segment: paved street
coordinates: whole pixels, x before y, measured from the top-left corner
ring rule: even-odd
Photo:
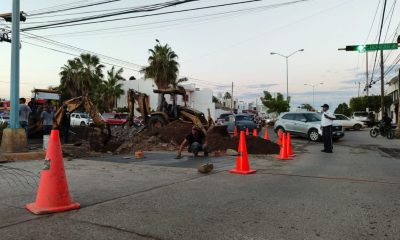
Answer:
[[[35,216],[24,209],[24,204],[34,201],[39,172],[43,165],[43,161],[29,161],[3,164],[0,168],[0,231],[1,239],[231,239],[400,239],[400,171],[399,140],[388,140],[384,138],[371,139],[367,129],[359,132],[347,131],[345,138],[334,144],[334,154],[320,153],[321,143],[312,143],[300,138],[293,139],[297,154],[293,161],[279,161],[273,156],[250,156],[252,168],[257,169],[257,173],[249,176],[232,175],[225,171],[234,166],[235,157],[212,158],[208,159],[187,157],[179,160],[174,159],[174,153],[146,152],[146,158],[140,161],[128,157],[116,156],[88,159],[77,159],[65,162],[71,194],[83,206],[80,210],[41,216]],[[200,175],[195,168],[200,164],[211,160],[216,167],[211,175]]]

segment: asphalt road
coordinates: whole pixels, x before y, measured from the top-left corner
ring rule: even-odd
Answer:
[[[23,208],[24,204],[34,201],[38,175],[44,163],[37,161],[11,163],[0,165],[0,239],[274,239],[400,239],[400,157],[396,155],[400,147],[400,141],[381,138],[371,139],[367,130],[357,132],[349,131],[344,138],[334,144],[334,154],[320,153],[321,143],[313,143],[301,138],[294,138],[296,157],[290,161],[278,161],[275,156],[250,156],[251,167],[258,170],[256,174],[245,176],[231,174],[227,171],[235,165],[235,157],[207,158],[195,158],[188,156],[179,160],[174,159],[174,153],[146,153],[146,158],[140,161],[124,156],[111,156],[89,159],[76,159],[65,163],[71,194],[83,206],[80,210],[42,216],[32,215]],[[197,174],[196,166],[209,161],[214,162],[215,168],[211,175]]]

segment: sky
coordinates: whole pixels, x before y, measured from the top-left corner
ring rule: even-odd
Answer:
[[[362,82],[360,93],[364,94],[363,89],[365,81],[365,53],[337,51],[344,46],[377,42],[377,36],[379,31],[383,0],[312,0],[274,8],[267,8],[274,4],[288,2],[292,0],[265,0],[257,2],[211,9],[140,18],[80,26],[30,31],[26,34],[32,34],[129,62],[117,64],[125,66],[124,77],[141,77],[137,70],[146,65],[149,54],[148,49],[154,47],[156,38],[163,44],[168,43],[179,56],[180,75],[187,77],[199,87],[213,89],[214,93],[230,91],[230,86],[234,81],[234,97],[242,101],[251,102],[263,95],[263,91],[280,92],[286,95],[286,69],[285,58],[269,53],[273,52],[288,55],[300,49],[305,49],[289,57],[289,92],[292,108],[304,103],[313,104],[313,88],[305,84],[318,84],[315,88],[315,107],[321,106],[325,102],[333,107],[358,95],[358,82]],[[80,52],[51,45],[25,35],[22,39],[21,48],[21,78],[20,95],[29,97],[32,89],[58,85],[60,68],[70,59],[78,56]],[[28,17],[22,28],[38,25],[47,21],[77,17],[71,16],[48,17],[52,15],[137,6],[164,2],[167,0],[121,0],[109,4],[66,12]],[[9,98],[11,45],[5,42],[0,42],[0,98]],[[387,0],[386,20],[383,28],[382,41],[391,42],[393,36],[399,35],[400,5],[392,5],[396,0]],[[21,10],[31,14],[40,9],[78,1],[76,0],[21,0]],[[202,0],[165,9],[157,12],[172,11],[241,1],[243,0]],[[399,53],[395,51],[385,51],[386,65],[391,66]],[[1,0],[0,13],[10,12],[12,0]],[[371,52],[369,56],[369,73],[373,69],[375,53]],[[379,84],[374,84],[370,91],[373,94],[379,94]],[[398,67],[394,67],[392,72],[388,73],[386,81],[395,75]],[[379,61],[377,61],[374,76],[379,76]],[[71,55],[36,46],[32,44],[70,53]],[[99,57],[105,62],[111,62],[115,64],[115,60]],[[82,2],[97,2],[100,0],[87,0]],[[0,30],[5,23],[0,22]],[[105,28],[109,30],[93,31]]]

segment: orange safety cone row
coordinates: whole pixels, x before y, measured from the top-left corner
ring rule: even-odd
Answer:
[[[238,136],[238,133],[236,125],[234,128],[233,135],[234,137]]]
[[[236,168],[229,171],[230,173],[243,174],[251,174],[256,172],[256,170],[251,170],[248,158],[246,142],[245,134],[242,130],[240,133],[240,139],[238,149],[238,156],[236,162]]]
[[[288,155],[287,148],[287,140],[286,133],[283,133],[282,136],[282,144],[280,150],[280,154],[278,158],[280,160],[291,160]]]
[[[264,139],[267,140],[269,140],[268,129],[267,127],[266,129]]]
[[[246,128],[246,136],[250,135],[249,134],[249,130],[250,129]]]
[[[278,133],[278,145],[282,145],[282,141],[283,131],[279,130]]]
[[[291,137],[290,133],[287,133],[287,153],[289,157],[294,157],[295,155],[293,153],[293,149],[291,141]]]
[[[28,210],[35,214],[44,214],[67,211],[80,208],[80,204],[71,200],[63,162],[61,144],[58,130],[52,130],[49,141],[48,148],[46,153],[45,166],[41,173],[40,181],[38,191],[37,190],[36,202],[25,205]]]
[[[256,128],[254,128],[253,131],[253,135],[254,137],[258,137],[258,133]]]

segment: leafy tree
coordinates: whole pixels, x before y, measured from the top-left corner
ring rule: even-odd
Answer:
[[[277,93],[277,95],[274,99],[274,96],[273,98],[270,92],[266,91],[264,91],[264,97],[262,97],[260,98],[262,102],[268,109],[268,113],[273,113],[275,112],[279,114],[283,112],[287,112],[290,110],[290,106],[288,101],[284,100],[284,96],[280,93]]]
[[[301,104],[299,108],[302,109],[304,109],[308,111],[315,111],[315,110],[311,105],[307,103],[302,103],[304,104]]]
[[[222,97],[226,100],[227,99],[231,99],[232,97],[230,93],[229,92],[225,92],[224,97]]]
[[[359,97],[351,98],[350,101],[350,108],[354,111],[365,111],[367,107],[368,107],[370,111],[372,111],[379,112],[381,107],[381,97],[379,96],[362,96],[364,97]],[[389,107],[392,103],[393,101],[391,96],[385,96],[384,100],[385,106],[385,107]]]
[[[176,53],[172,50],[168,44],[163,45],[156,39],[157,43],[153,49],[149,49],[150,57],[149,55],[148,60],[149,66],[143,68],[141,71],[145,75],[145,79],[153,78],[158,89],[166,89],[171,84],[179,84],[176,80],[178,75],[179,69],[179,64],[177,61],[178,57]]]
[[[220,101],[217,97],[213,96],[212,98],[212,102],[215,103],[220,103]]]
[[[350,108],[349,107],[346,103],[341,103],[341,105],[340,103],[336,109],[335,109],[334,113],[337,114],[342,114],[349,117],[352,115],[352,109]]]

